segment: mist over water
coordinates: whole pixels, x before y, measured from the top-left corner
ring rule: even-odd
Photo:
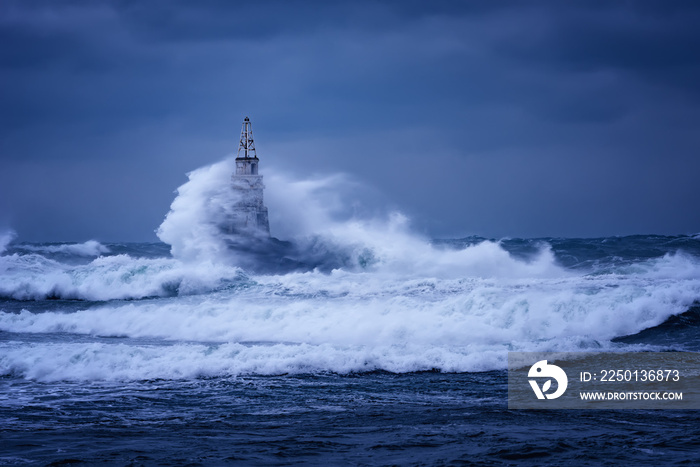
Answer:
[[[436,242],[411,232],[409,219],[397,212],[364,216],[351,199],[363,186],[341,175],[301,180],[273,171],[265,175],[265,195],[274,241],[251,240],[252,248],[221,227],[235,200],[229,182],[235,164],[229,159],[193,171],[181,187],[157,233],[171,250],[148,244],[22,244],[6,233],[0,241],[0,374],[42,381],[180,379],[221,376],[361,372],[382,370],[399,373],[422,371],[469,372],[503,369],[508,350],[535,351],[694,349],[696,339],[691,331],[678,340],[648,338],[625,343],[614,339],[663,324],[669,317],[687,312],[700,297],[700,241],[695,237],[662,237],[644,236],[602,239],[459,239]],[[270,247],[260,255],[260,245]]]
[[[224,240],[225,236],[222,230],[222,220],[228,217],[237,199],[234,191],[230,187],[230,177],[235,171],[235,163],[231,158],[220,162],[194,170],[188,174],[189,181],[178,188],[177,194],[165,219],[157,231],[158,237],[165,243],[171,245],[171,252],[174,257],[183,261],[191,261],[230,262],[231,255]]]
[[[265,200],[269,207],[273,236],[292,243],[294,248],[280,252],[280,257],[262,257],[259,262],[270,261],[271,271],[274,262],[283,259],[284,254],[291,254],[302,264],[309,263],[313,268],[383,271],[391,274],[451,277],[462,274],[485,276],[508,276],[521,277],[566,275],[565,271],[554,264],[554,257],[545,245],[527,261],[516,261],[495,242],[484,242],[461,250],[435,248],[429,240],[411,232],[408,219],[400,212],[391,212],[379,217],[358,217],[349,208],[347,199],[353,191],[361,191],[363,186],[341,174],[305,180],[297,180],[273,171],[271,176],[266,176]],[[238,253],[231,243],[241,246],[247,239],[226,233],[221,224],[235,202],[234,193],[230,188],[230,177],[235,168],[234,160],[228,159],[188,173],[189,181],[181,186],[168,214],[157,232],[160,239],[170,245],[173,257],[183,261],[236,263]],[[258,264],[259,269],[265,273],[265,264]]]
[[[15,232],[11,230],[6,230],[8,231],[0,232],[0,254],[2,254],[7,248],[7,247],[12,241],[16,236]]]

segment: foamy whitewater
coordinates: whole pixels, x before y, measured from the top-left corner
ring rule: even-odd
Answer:
[[[374,218],[349,217],[343,206],[343,195],[357,185],[341,176],[297,181],[275,173],[265,178],[273,233],[298,245],[298,254],[315,258],[314,266],[277,274],[274,265],[285,258],[268,258],[271,274],[262,263],[255,273],[238,266],[237,257],[218,225],[232,202],[228,181],[234,165],[230,159],[191,172],[157,233],[170,248],[147,244],[103,245],[93,240],[80,244],[19,244],[12,233],[2,235],[0,263],[0,332],[0,375],[41,381],[183,379],[220,376],[366,372],[378,370],[400,373],[433,370],[444,372],[477,372],[505,368],[507,351],[573,351],[591,349],[647,350],[670,347],[653,341],[626,344],[613,340],[662,324],[672,316],[688,312],[700,296],[700,262],[697,237],[641,237],[588,240],[491,240],[474,238],[437,242],[412,233],[407,219],[397,212]],[[669,348],[684,349],[693,343],[678,341]],[[638,247],[638,254],[624,257],[624,251]],[[619,252],[607,246],[617,241]]]
[[[236,200],[229,184],[234,162],[229,159],[191,172],[157,231],[160,243],[28,243],[13,231],[0,232],[0,465],[88,464],[151,465],[303,464],[307,465],[512,463],[569,465],[698,463],[700,414],[680,411],[534,411],[507,410],[506,365],[508,351],[700,351],[700,236],[636,236],[589,239],[544,238],[538,239],[430,239],[414,233],[405,215],[380,209],[371,190],[345,175],[300,180],[275,172],[265,172],[265,198],[274,239],[267,243],[231,237],[222,226]]]

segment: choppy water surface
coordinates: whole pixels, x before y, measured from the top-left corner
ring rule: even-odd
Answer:
[[[475,237],[436,241],[413,234],[401,214],[362,219],[342,214],[344,203],[333,203],[339,179],[295,182],[280,176],[268,178],[271,228],[288,242],[271,241],[247,249],[222,231],[220,224],[226,213],[230,160],[192,171],[157,233],[164,243],[121,244],[81,243],[28,243],[0,233],[0,465],[65,463],[164,464],[366,464],[547,462],[568,465],[697,463],[700,434],[698,413],[671,411],[507,411],[506,371],[507,351],[700,351],[700,236],[638,236],[588,239],[487,239]]]
[[[700,420],[696,412],[656,411],[528,412],[507,410],[505,364],[508,350],[699,350],[700,240],[694,237],[634,237],[599,239],[488,240],[472,238],[421,245],[425,269],[405,268],[401,259],[375,249],[376,262],[364,266],[357,264],[331,270],[296,270],[281,274],[248,271],[227,263],[188,262],[172,257],[163,244],[8,244],[0,259],[0,420],[0,465],[69,461],[129,463],[290,463],[551,462],[577,464],[633,462],[652,464],[697,461]]]
[[[523,462],[540,465],[544,462],[578,465],[617,464],[630,461],[651,465],[696,462],[700,430],[696,413],[669,411],[623,412],[601,411],[573,412],[507,411],[505,375],[501,370],[481,373],[335,374],[197,379],[181,381],[156,380],[115,384],[101,382],[49,384],[3,379],[3,464],[23,464],[26,460],[43,464],[50,461],[129,464],[134,463],[177,465],[203,465],[239,462],[258,464],[339,464],[484,463]]]

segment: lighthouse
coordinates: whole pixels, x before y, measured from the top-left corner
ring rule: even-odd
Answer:
[[[256,152],[250,119],[245,117],[242,127],[237,156],[235,160],[236,168],[235,172],[232,176],[232,187],[236,195],[236,200],[231,212],[232,214],[229,229],[230,233],[250,236],[269,237],[270,233],[268,215],[268,211],[263,202],[263,192],[264,188],[262,175],[259,175],[259,159]]]

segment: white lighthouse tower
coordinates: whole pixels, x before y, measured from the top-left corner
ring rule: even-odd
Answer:
[[[237,200],[232,210],[232,216],[230,226],[230,232],[236,234],[270,237],[268,211],[263,202],[263,176],[258,174],[259,166],[259,160],[256,154],[250,119],[245,117],[242,128],[240,141],[236,160],[236,170],[232,177],[232,187],[237,195]]]

